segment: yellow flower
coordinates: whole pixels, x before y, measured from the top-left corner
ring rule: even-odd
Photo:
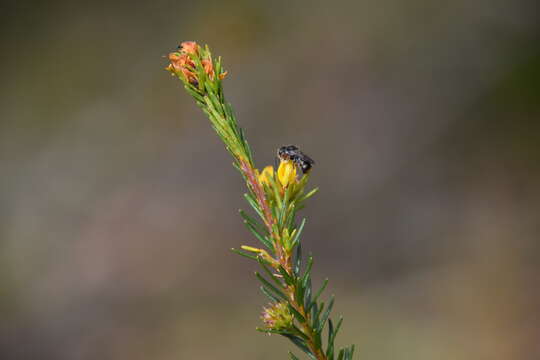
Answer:
[[[265,184],[269,186],[270,184],[269,178],[274,176],[274,171],[273,166],[266,166],[263,170],[261,174],[259,176],[259,182]]]
[[[284,188],[293,183],[296,182],[296,178],[297,174],[296,168],[294,164],[291,160],[281,160],[277,173],[277,175],[279,182],[282,186]],[[269,178],[272,178],[274,175],[274,170],[273,166],[266,166],[263,170],[259,177],[259,181],[263,184],[270,186],[270,182]]]
[[[291,160],[281,160],[279,167],[277,172],[278,178],[283,187],[287,187],[290,184],[296,182],[296,168],[294,164]]]

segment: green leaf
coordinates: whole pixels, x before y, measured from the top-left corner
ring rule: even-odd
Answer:
[[[293,279],[283,267],[282,265],[279,265],[279,269],[278,269],[280,273],[283,277],[285,281],[288,285],[294,285],[294,281]]]
[[[316,322],[315,324],[317,314],[318,312],[318,304],[317,306],[316,302],[312,302],[311,315],[313,324],[312,327],[316,327]]]
[[[272,186],[271,187],[274,192],[274,197],[276,201],[276,203],[274,215],[277,220],[279,225],[283,224],[281,220],[282,216],[281,211],[278,211],[281,209],[282,205],[282,201],[281,196],[279,192],[279,188],[280,187],[276,186],[276,182],[272,177],[268,177],[268,179]]]
[[[311,296],[312,288],[311,281],[309,278],[308,281],[305,287],[303,288],[305,289],[304,294],[304,299],[305,303],[304,307],[305,307],[307,313],[309,312],[311,304]]]
[[[315,332],[317,331],[315,330],[319,327],[319,323],[320,315],[323,310],[325,306],[325,302],[321,302],[320,306],[319,306],[317,311],[314,310],[316,310],[316,306],[314,306],[313,313],[313,320],[312,318],[313,323],[313,327]]]
[[[292,239],[292,244],[296,244],[295,243],[300,240],[298,240],[301,234],[305,224],[306,220],[305,218],[304,218],[301,223],[294,237],[294,239]]]
[[[313,258],[311,255],[308,259],[308,263],[307,264],[306,269],[303,276],[301,280],[302,286],[305,287],[307,286],[308,280],[310,280],[310,273],[312,268],[313,262]]]
[[[222,108],[222,105],[219,100],[216,96],[211,90],[213,90],[214,89],[210,89],[207,96],[213,108],[218,115],[226,122],[230,125],[230,119],[226,117],[226,114]],[[236,133],[234,127],[231,127],[231,130]]]
[[[288,202],[289,186],[285,191],[285,193],[282,201],[279,198],[279,192],[276,196],[278,197],[278,201],[281,201],[279,205],[279,212],[278,223],[282,226],[280,227],[285,228],[285,224],[288,217],[287,211],[288,207]]]
[[[277,226],[277,224],[273,223],[272,225],[272,229],[275,234],[279,234],[280,232]],[[273,208],[272,209],[273,211]]]
[[[270,241],[264,236],[260,234],[257,230],[252,224],[245,220],[244,219],[244,224],[253,235],[266,247],[272,252],[274,252],[274,247],[271,241]]]
[[[343,360],[343,358],[345,351],[344,349],[341,349],[339,352],[337,360]]]
[[[334,304],[334,297],[332,294],[332,296],[327,307],[325,311],[320,319],[320,322],[318,327],[316,330],[317,333],[321,333],[327,320],[332,309]]]
[[[291,304],[287,303],[289,309],[296,319],[301,323],[306,323],[306,320]]]
[[[255,274],[256,276],[267,289],[268,290],[272,290],[276,296],[277,296],[285,300],[287,300],[287,297],[279,290],[275,287],[257,272],[255,272]]]
[[[263,260],[259,257],[257,260],[261,266],[271,279],[275,282],[278,287],[282,288],[283,286],[283,285],[273,272],[270,270]]]
[[[313,360],[317,360],[315,356],[309,349],[305,344],[305,343],[301,338],[294,336],[284,335],[284,336],[288,337],[291,341],[305,353]]]
[[[242,136],[242,141],[246,156],[247,156],[250,163],[253,167],[254,162],[252,156],[252,152],[248,142],[245,138],[244,131],[242,128],[239,128],[240,133]],[[233,117],[233,121],[237,121],[235,120],[234,119],[234,115]]]
[[[232,120],[232,122],[236,124],[237,123],[234,115],[232,107],[230,103],[224,103],[223,106],[225,113],[227,118]]]
[[[198,92],[198,91],[192,89],[186,85],[185,84],[185,88],[190,95],[194,97],[197,101],[202,102],[204,103],[204,99]]]
[[[299,304],[303,304],[304,302],[304,289],[301,284],[302,283],[296,283],[295,295],[297,303]]]
[[[299,202],[303,202],[311,197],[317,193],[319,189],[318,188],[314,188],[305,195],[301,197],[298,201]]]
[[[288,228],[291,233],[294,231],[293,224],[295,219],[296,211],[296,207],[294,203],[290,203],[292,204],[289,204],[287,212],[288,212],[286,219],[284,221],[284,225],[283,223],[284,228]]]
[[[293,324],[292,327],[295,331],[295,334],[304,339],[305,340],[309,340],[308,336],[301,331],[298,327]]]
[[[301,266],[301,259],[302,255],[301,250],[301,246],[299,243],[296,249],[295,258],[294,274],[297,276],[299,275]]]
[[[334,331],[332,322],[330,318],[329,321],[329,325],[328,344],[327,353],[326,353],[330,360],[334,360],[334,341],[338,333],[343,322],[343,318],[341,316]]]
[[[328,322],[329,326],[328,327],[328,339],[326,355],[329,360],[333,360],[334,356],[334,347],[333,340],[334,328],[333,323],[331,319],[329,319]]]
[[[255,227],[261,230],[265,230],[264,228],[259,221],[255,219],[247,213],[242,209],[238,209],[239,213],[242,218]],[[238,165],[233,163],[234,166],[241,170],[239,166]]]
[[[246,253],[243,252],[237,249],[231,248],[231,250],[239,255],[240,255],[253,260],[257,260],[257,257],[253,255]]]
[[[240,208],[239,212],[243,219],[249,223],[255,228],[256,228],[259,233],[263,235],[268,235],[268,232],[265,226],[255,219],[249,215],[244,211]]]
[[[322,286],[316,294],[313,300],[312,304],[316,302],[322,293],[325,289],[328,283],[328,279],[325,279]]]
[[[260,289],[262,293],[266,296],[272,301],[278,303],[276,302],[280,302],[280,300],[270,292],[263,286],[261,286]]]
[[[203,109],[208,115],[213,123],[219,126],[222,130],[224,134],[227,134],[227,139],[233,140],[238,138],[237,137],[233,130],[228,123],[224,117],[222,113],[220,113],[218,109],[222,106],[218,103],[217,108],[214,106],[213,99],[216,99],[213,94],[209,94],[204,97],[205,103],[206,101],[207,108]],[[228,145],[232,145],[228,141],[224,141]]]
[[[291,360],[301,360],[291,352],[289,351],[288,353]]]
[[[321,335],[322,334],[316,333],[314,335],[314,342],[316,347],[322,350],[322,345],[321,347],[322,342]]]
[[[335,330],[334,333],[334,338],[336,337],[338,333],[343,322],[343,317],[340,317],[340,320],[339,320]]]
[[[250,205],[255,211],[264,222],[264,220],[265,218],[262,212],[257,203],[251,194],[247,193],[245,193],[244,196]]]
[[[289,203],[291,190],[292,186],[288,186],[285,190],[284,195],[284,204],[288,206]]]

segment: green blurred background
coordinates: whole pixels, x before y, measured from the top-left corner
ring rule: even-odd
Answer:
[[[229,74],[224,86],[252,145],[259,167],[272,163],[277,146],[296,143],[317,161],[311,182],[322,189],[303,213],[308,217],[303,243],[315,256],[314,274],[318,284],[327,275],[330,279],[329,293],[337,294],[336,313],[346,318],[338,344],[357,343],[357,359],[383,360],[482,359],[540,359],[540,241],[540,31],[537,1],[465,0],[442,2],[425,0],[303,1],[156,1],[148,2],[3,1],[1,7],[2,47],[0,123],[0,358],[57,360],[124,359],[285,359],[292,346],[280,337],[256,333],[261,307],[266,303],[253,276],[256,265],[228,251],[241,244],[256,244],[242,225],[237,210],[248,206],[242,201],[243,185],[207,120],[180,86],[165,70],[165,55],[185,39],[206,43],[223,58]]]

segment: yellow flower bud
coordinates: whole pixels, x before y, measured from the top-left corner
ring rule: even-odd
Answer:
[[[290,184],[296,182],[296,168],[294,164],[291,160],[281,160],[279,167],[277,172],[278,178],[283,187],[287,187]]]
[[[273,166],[266,166],[263,170],[261,174],[259,176],[259,182],[268,185],[270,185],[269,178],[274,176],[274,171]]]

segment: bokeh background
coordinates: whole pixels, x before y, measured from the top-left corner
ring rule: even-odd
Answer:
[[[0,358],[53,360],[128,359],[284,359],[292,346],[280,337],[256,333],[261,307],[266,303],[253,276],[256,265],[228,251],[241,244],[256,244],[242,225],[237,210],[248,206],[242,201],[243,184],[206,119],[176,80],[165,71],[165,55],[184,39],[208,43],[223,59],[229,74],[224,90],[247,134],[260,167],[273,162],[275,151],[281,145],[295,143],[317,161],[311,181],[322,189],[303,213],[308,219],[303,246],[315,255],[315,282],[330,277],[329,293],[337,294],[336,313],[346,316],[338,344],[357,343],[357,359],[386,360],[479,359],[540,359],[540,58],[539,13],[536,1],[462,0],[443,2],[426,0],[302,1],[155,1],[149,2],[5,1],[1,3],[0,168]]]

